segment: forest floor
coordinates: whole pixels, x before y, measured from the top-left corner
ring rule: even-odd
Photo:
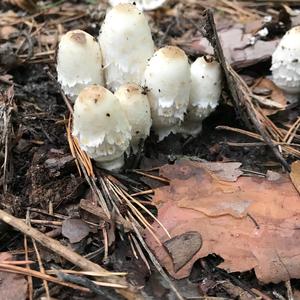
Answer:
[[[60,36],[69,30],[82,29],[97,37],[108,6],[102,1],[45,1],[36,11],[30,11],[29,1],[7,1],[0,2],[0,118],[0,162],[2,166],[0,176],[0,208],[11,216],[25,220],[27,225],[38,229],[41,235],[55,239],[66,248],[112,272],[128,272],[126,283],[139,288],[144,299],[176,299],[178,293],[187,299],[300,299],[300,281],[292,277],[280,283],[264,283],[258,280],[254,271],[228,273],[217,266],[223,259],[214,253],[198,260],[194,264],[189,276],[182,279],[170,279],[178,292],[173,291],[149,258],[149,249],[142,251],[141,241],[129,224],[105,219],[105,209],[93,214],[86,201],[98,204],[94,193],[101,192],[104,198],[113,201],[112,190],[117,191],[115,186],[123,189],[124,195],[137,193],[137,199],[156,215],[157,209],[152,202],[153,190],[166,184],[157,172],[158,168],[167,164],[173,165],[178,160],[189,158],[193,161],[226,163],[231,162],[241,162],[244,174],[265,177],[268,171],[284,174],[288,174],[290,164],[300,157],[299,147],[299,107],[286,99],[283,93],[272,83],[270,75],[271,57],[281,37],[292,27],[300,24],[299,6],[295,0],[289,6],[278,1],[231,2],[226,0],[202,1],[191,0],[183,1],[172,0],[157,10],[145,12],[148,17],[156,46],[175,45],[185,50],[191,62],[197,57],[208,53],[213,54],[213,50],[203,36],[200,28],[203,24],[203,12],[207,9],[212,9],[223,52],[238,77],[237,81],[224,80],[222,98],[216,110],[204,121],[202,133],[195,138],[185,138],[179,135],[171,135],[158,144],[156,136],[152,133],[138,157],[130,157],[123,172],[119,174],[109,173],[94,168],[94,176],[83,174],[84,164],[79,167],[70,150],[68,134],[68,121],[70,114],[59,85],[56,81],[56,51]],[[78,270],[67,252],[65,256],[48,247],[49,241],[41,245],[32,242],[33,234],[24,235],[16,225],[6,222],[1,216],[0,221],[0,299],[43,299],[102,299],[124,299],[114,292],[114,286],[95,290],[90,286],[93,276],[83,276],[78,272],[69,277],[58,274],[54,270]],[[254,112],[247,110],[248,92],[263,98],[270,98],[279,105],[272,105],[268,102],[255,106]],[[3,260],[23,262],[20,276],[13,276],[4,266]],[[242,91],[239,79],[248,86],[241,98],[241,111],[231,93],[234,88]],[[47,279],[44,270],[52,270],[51,276],[75,285],[71,288]],[[121,201],[116,205],[126,221],[132,221],[124,211],[130,209]],[[269,130],[260,131],[253,117]],[[30,274],[30,269],[35,270],[41,277]],[[272,150],[272,146],[279,148],[278,154]],[[143,214],[144,218],[151,223],[151,218]],[[277,147],[278,143],[288,142],[281,147]],[[268,28],[265,36],[262,30]],[[266,137],[271,139],[271,143],[266,141]]]

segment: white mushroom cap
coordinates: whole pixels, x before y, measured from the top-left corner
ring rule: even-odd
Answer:
[[[191,86],[189,103],[184,122],[182,123],[180,131],[183,133],[195,136],[202,130],[202,120],[206,118],[217,106],[220,98],[222,87],[222,73],[221,68],[218,62],[214,60],[214,58],[210,56],[197,58],[196,60],[191,66]]]
[[[102,85],[104,83],[102,65],[102,59],[100,47],[96,40],[89,34],[81,30],[74,30],[68,32],[62,36],[58,49],[57,62],[57,67],[58,79],[65,93],[74,101],[82,89],[88,85],[94,84],[98,84]]]
[[[121,3],[131,3],[131,4],[135,3],[139,10],[153,10],[162,6],[166,1],[167,0],[109,0],[109,4],[112,6],[114,6]]]
[[[148,96],[151,108],[153,123],[153,128],[158,135],[160,141],[171,132],[175,132],[177,127],[183,120],[189,102],[190,82],[190,68],[186,54],[180,48],[172,46],[168,46],[158,50],[153,56],[149,62],[144,75],[145,86],[149,89]]]
[[[96,160],[100,167],[111,170],[120,168],[123,164],[123,154],[129,145],[131,137],[131,128],[118,100],[110,91],[101,86],[93,85],[85,88],[81,91],[75,102],[74,109],[73,129],[72,133],[78,140],[81,148],[92,158]]]
[[[154,43],[152,39],[150,28],[144,14],[131,4],[119,4],[110,10],[107,14],[100,31],[99,40],[102,51],[104,63],[104,68],[107,87],[114,91],[120,86],[127,83],[133,83],[140,84],[147,64],[147,60],[153,55],[154,49]]]
[[[272,56],[272,69],[271,67],[274,82],[283,90],[287,92],[292,94],[296,93],[300,93],[300,25],[291,29],[284,35]]]
[[[115,96],[118,98],[123,110],[124,111],[131,126],[131,132],[132,138],[131,143],[133,154],[137,152],[140,141],[145,139],[149,136],[152,123],[150,107],[147,95],[143,91],[141,87],[135,84],[125,84],[118,89],[115,93]]]

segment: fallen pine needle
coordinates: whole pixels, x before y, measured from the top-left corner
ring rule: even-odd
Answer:
[[[113,274],[115,276],[124,276],[128,274],[129,273],[123,272],[114,272],[108,275],[105,273],[94,272],[88,271],[82,271],[70,270],[60,269],[59,272],[67,274],[83,275],[96,277],[111,276],[111,274]],[[52,274],[56,274],[57,272],[58,271],[51,270],[47,270],[46,273],[51,275]]]
[[[14,265],[21,265],[32,264],[36,262],[29,260],[18,261],[14,261],[10,260],[11,261],[7,261],[3,260],[5,261],[0,261],[1,264]]]
[[[70,283],[64,282],[60,280],[55,277],[33,270],[16,266],[5,264],[0,263],[0,270],[5,272],[14,273],[30,276],[42,279],[42,280],[46,280],[64,286],[79,290],[86,292],[89,292],[89,289],[81,287],[81,286]]]

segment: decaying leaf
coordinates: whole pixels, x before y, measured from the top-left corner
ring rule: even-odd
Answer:
[[[299,193],[300,193],[300,161],[298,160],[291,164],[291,168],[290,177],[292,182]]]
[[[178,279],[188,276],[194,262],[198,259],[213,253],[219,255],[224,261],[218,266],[230,272],[241,272],[254,269],[258,279],[264,282],[278,282],[292,278],[300,278],[300,196],[287,176],[282,175],[277,179],[268,180],[264,178],[250,177],[239,177],[236,182],[226,182],[219,179],[197,162],[189,161],[180,161],[174,165],[166,165],[160,169],[160,175],[170,180],[170,185],[158,188],[155,192],[154,201],[158,206],[158,218],[164,225],[173,237],[192,231],[200,233],[202,240],[202,248],[181,269],[176,272],[172,259],[164,247],[160,246],[148,233],[146,236],[147,242],[162,264],[172,276]],[[158,225],[154,224],[158,235],[162,242],[166,242],[168,238]]]
[[[252,87],[252,92],[257,95],[262,99],[260,102],[263,112],[264,110],[265,115],[272,115],[276,113],[281,110],[285,109],[287,105],[287,101],[283,91],[270,80],[266,78],[261,78],[256,81],[256,82]],[[263,94],[264,90],[266,94],[264,96]]]
[[[25,300],[27,297],[27,282],[24,276],[22,275],[0,271],[0,299],[11,300]],[[0,253],[0,262],[12,260],[12,255],[6,252],[2,252],[4,253]]]
[[[238,69],[247,67],[266,60],[270,58],[275,49],[278,44],[278,39],[269,41],[258,40],[252,45],[250,45],[250,41],[253,37],[253,33],[245,33],[245,26],[242,24],[235,24],[233,27],[227,28],[222,29],[218,32],[223,51],[225,56],[228,61],[233,67]],[[204,38],[200,38],[200,40],[196,41],[192,44],[192,47],[203,53],[213,54],[213,50],[208,41]]]
[[[202,163],[202,166],[217,175],[220,180],[229,181],[236,181],[243,173],[239,168],[241,167],[241,163],[237,162],[219,163],[221,162],[204,162],[206,163]]]
[[[170,239],[165,242],[164,245],[168,252],[172,258],[175,272],[176,272],[188,262],[200,249],[202,244],[202,240],[199,232],[190,231]]]
[[[63,220],[62,229],[62,234],[69,239],[70,243],[75,243],[79,242],[89,234],[90,230],[89,226],[86,223],[79,219],[68,219],[64,221]]]

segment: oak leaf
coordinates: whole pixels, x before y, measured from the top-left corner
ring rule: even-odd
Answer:
[[[155,189],[154,201],[158,206],[158,218],[168,230],[173,238],[191,231],[199,233],[202,239],[202,245],[199,251],[183,266],[179,270],[175,270],[172,258],[166,249],[158,244],[150,235],[146,234],[147,243],[154,252],[161,263],[173,277],[180,279],[188,276],[195,261],[210,254],[217,254],[225,260],[218,266],[229,272],[241,272],[253,269],[258,279],[265,283],[271,282],[275,283],[292,278],[300,278],[300,196],[287,175],[282,175],[275,179],[269,180],[265,178],[251,177],[239,177],[236,182],[226,182],[219,179],[200,163],[186,160],[175,164],[163,166],[160,170],[160,175],[170,180],[170,185]],[[164,243],[169,239],[164,232],[158,225],[154,224],[158,237]]]

